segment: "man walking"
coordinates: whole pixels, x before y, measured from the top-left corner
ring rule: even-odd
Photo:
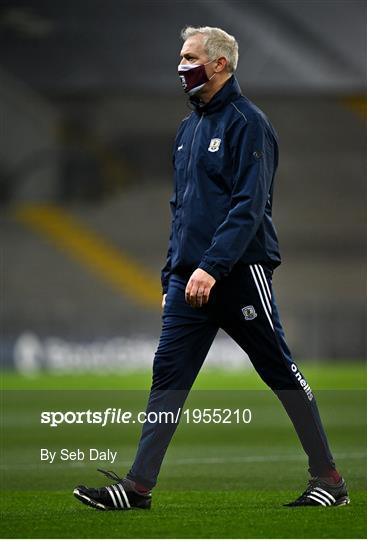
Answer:
[[[163,299],[163,328],[153,367],[153,380],[147,411],[179,411],[202,365],[219,328],[223,329],[245,350],[259,375],[280,399],[292,422],[309,461],[310,481],[302,495],[287,506],[328,506],[349,504],[345,482],[336,470],[312,391],[296,365],[287,346],[272,291],[272,272],[280,263],[277,237],[272,222],[272,206],[274,178],[278,162],[277,135],[265,115],[242,94],[234,74],[238,59],[238,45],[234,38],[219,28],[205,27],[188,27],[182,31],[183,44],[178,72],[194,111],[180,124],[174,147],[175,191],[171,200],[172,224],[167,261],[162,273]],[[127,509],[131,507],[149,508],[151,503],[151,489],[155,486],[164,455],[178,424],[163,424],[147,422],[144,426],[135,460],[126,478],[121,478],[113,473],[101,471],[117,481],[113,485],[94,489],[79,485],[74,491],[75,496],[84,503],[100,509]]]

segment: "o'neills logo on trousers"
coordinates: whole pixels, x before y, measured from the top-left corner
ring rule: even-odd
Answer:
[[[291,365],[291,369],[294,374],[295,374],[295,378],[299,381],[301,387],[302,387],[310,401],[313,399],[313,395],[310,387],[307,382],[302,376],[297,367],[293,362]]]

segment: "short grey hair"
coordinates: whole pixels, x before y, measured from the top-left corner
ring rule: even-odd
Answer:
[[[184,41],[193,36],[199,34],[204,35],[204,48],[210,60],[214,60],[220,57],[225,57],[227,60],[227,70],[232,74],[236,69],[238,61],[238,44],[235,38],[220,28],[207,26],[203,27],[197,27],[187,26],[181,32],[181,36]]]

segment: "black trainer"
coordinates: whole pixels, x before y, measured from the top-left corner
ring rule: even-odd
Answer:
[[[96,469],[113,480],[118,482],[107,487],[95,488],[90,488],[86,486],[79,485],[74,489],[73,493],[76,498],[83,503],[96,509],[103,510],[128,510],[133,508],[148,509],[151,507],[151,492],[141,493],[136,490],[134,482],[126,478],[121,478],[115,473],[111,471],[106,471],[102,469]]]
[[[288,507],[307,506],[340,506],[349,504],[350,502],[345,481],[342,478],[338,484],[331,484],[327,482],[327,479],[319,477],[314,477],[309,480],[307,489],[302,494],[302,495],[293,502],[283,505]]]

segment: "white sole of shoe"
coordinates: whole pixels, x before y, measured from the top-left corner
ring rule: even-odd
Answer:
[[[106,507],[106,506],[100,503],[98,503],[89,497],[84,494],[82,494],[76,487],[73,492],[74,496],[83,503],[94,508],[96,508],[100,510],[104,510],[105,511],[110,509]]]

